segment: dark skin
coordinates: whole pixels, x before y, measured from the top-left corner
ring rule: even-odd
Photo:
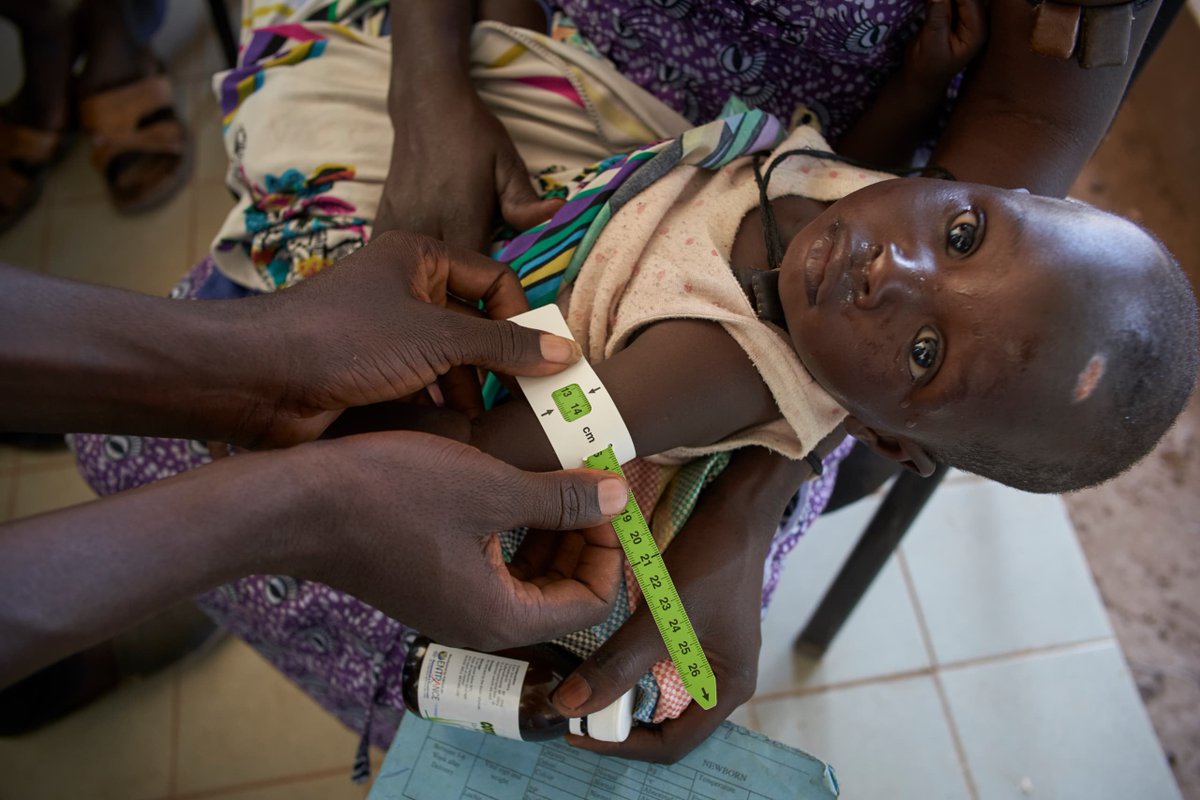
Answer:
[[[828,206],[795,196],[778,200],[781,233],[791,236],[778,284],[793,345],[809,373],[848,411],[847,430],[881,453],[924,475],[935,466],[928,452],[962,440],[999,441],[1028,436],[1020,447],[1055,452],[1073,448],[1075,426],[1088,407],[1073,392],[1118,315],[1165,256],[1150,236],[1128,221],[1089,207],[988,186],[908,177],[876,183]],[[717,323],[683,319],[658,322],[643,328],[629,346],[594,367],[620,408],[639,454],[712,444],[780,416],[772,395],[743,350]],[[482,450],[525,469],[553,469],[558,462],[529,405],[512,401],[473,420],[468,440]],[[732,251],[760,268],[767,261],[756,209],[745,216]]]
[[[589,469],[531,475],[446,438],[414,433],[384,433],[243,455],[117,496],[0,525],[0,686],[108,637],[173,603],[247,574],[279,572],[322,580],[447,640],[489,650],[537,641],[604,619],[618,584],[622,557],[609,525],[596,526],[625,505],[626,484],[610,474]],[[504,322],[463,317],[435,305],[449,291],[518,312],[526,304],[510,269],[428,238],[393,233],[382,235],[336,267],[292,289],[244,300],[181,302],[59,279],[0,265],[0,422],[14,430],[104,430],[134,434],[224,439],[246,445],[295,445],[316,437],[348,406],[398,398],[419,390],[454,364],[487,364],[528,374],[554,374],[580,355],[571,342]],[[523,524],[574,531],[550,540],[511,570],[502,562],[494,532]],[[436,604],[427,599],[448,585],[460,588]]]
[[[496,318],[525,311],[528,305],[511,270],[491,260],[424,237],[392,232],[381,236],[330,271],[284,292],[232,302],[176,303],[123,291],[46,278],[0,265],[0,419],[17,431],[91,430],[211,439],[246,447],[280,447],[316,439],[345,409],[412,395],[457,365],[468,363],[511,364],[530,374],[550,374],[579,359],[579,347],[568,340],[515,326],[451,313],[442,308],[448,293],[484,302]]]
[[[931,162],[946,167],[960,179],[1004,187],[1021,187],[1052,196],[1064,196],[1112,121],[1133,67],[1135,54],[1125,66],[1082,70],[1075,61],[1060,61],[1035,54],[1029,45],[1036,9],[1024,0],[993,0],[985,11],[988,42],[974,62],[947,127],[939,139]],[[530,201],[516,202],[508,167],[498,172],[496,163],[511,164],[512,143],[498,125],[470,128],[470,143],[458,119],[439,113],[445,107],[477,113],[477,99],[466,77],[466,45],[471,3],[393,1],[393,14],[411,14],[423,20],[423,37],[392,41],[397,60],[391,87],[394,97],[419,100],[418,91],[431,85],[409,80],[405,58],[419,59],[445,94],[424,93],[425,101],[439,107],[419,117],[407,103],[396,102],[396,151],[420,158],[406,163],[439,164],[437,174],[421,176],[419,186],[437,182],[437,193],[400,192],[410,175],[398,171],[385,190],[383,224],[409,224],[409,220],[466,231],[474,239],[458,239],[463,244],[482,241],[497,207],[510,223],[521,212],[548,217],[553,208],[538,208]],[[702,712],[665,724],[662,735],[636,730],[626,747],[604,748],[650,760],[672,761],[681,757],[718,726],[723,716]],[[778,520],[755,519],[740,523],[744,538],[726,537],[713,550],[690,549],[688,540],[701,523],[695,516],[673,545],[675,559],[754,558],[754,543],[770,539]],[[620,694],[605,681],[594,659],[576,671],[584,686],[609,688],[578,691],[559,707],[574,713],[589,713],[612,702]],[[661,641],[640,610],[625,628],[636,627],[643,635],[622,640],[628,662],[645,663],[645,653],[661,651]],[[857,153],[890,152],[889,127],[876,123],[869,110],[862,121],[863,143],[848,142]],[[732,630],[759,624],[757,608],[738,614],[734,603],[712,609],[715,629]],[[1141,9],[1134,23],[1131,55],[1138,52],[1160,3],[1155,0]],[[715,492],[728,480],[727,503],[740,503],[747,486],[736,478],[737,463],[716,482]],[[501,153],[485,162],[440,158],[441,154],[462,152]],[[801,481],[809,476],[776,456],[772,468]],[[751,666],[735,670],[738,675],[753,674],[757,650],[738,652],[735,657]],[[730,597],[738,592],[733,584],[719,589],[708,583],[704,590]],[[632,671],[620,671],[626,687],[635,681]],[[578,740],[577,745],[602,750],[600,743]],[[737,680],[718,675],[723,689]],[[605,675],[616,668],[608,662]]]
[[[1109,409],[1076,393],[1081,380],[1126,308],[1135,305],[1139,287],[1166,258],[1152,239],[1132,223],[1091,208],[985,186],[924,179],[902,179],[875,184],[834,204],[793,239],[781,268],[780,290],[794,344],[807,369],[850,412],[846,430],[881,453],[924,475],[934,470],[933,453],[967,440],[1048,456],[1080,449],[1092,421]]]

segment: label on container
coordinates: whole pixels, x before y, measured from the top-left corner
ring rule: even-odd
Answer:
[[[520,740],[519,709],[522,688],[528,664],[524,661],[430,643],[422,663],[417,685],[417,697],[420,716],[428,720]]]

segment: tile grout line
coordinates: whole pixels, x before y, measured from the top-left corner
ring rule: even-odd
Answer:
[[[1030,657],[1095,649],[1102,645],[1115,645],[1120,649],[1115,636],[1104,636],[1070,642],[1066,642],[1025,648],[1000,654],[965,659],[939,664],[936,669],[940,672],[946,672],[1000,663]]]
[[[1102,637],[1072,642],[1034,647],[958,661],[942,663],[935,667],[930,666],[904,671],[870,676],[773,692],[765,692],[754,696],[755,702],[768,702],[785,699],[803,697],[878,683],[888,683],[922,677],[932,677],[934,673],[1002,663],[1020,659],[1050,654],[1089,650],[1101,645],[1115,644],[1114,637]]]
[[[951,738],[957,760],[971,800],[979,800],[978,790],[972,774],[958,728],[953,717],[938,668],[938,664],[931,637],[923,611],[915,589],[915,583],[908,568],[907,561],[902,549],[897,547],[896,558],[916,619],[922,640],[932,671],[931,677],[943,716]]]

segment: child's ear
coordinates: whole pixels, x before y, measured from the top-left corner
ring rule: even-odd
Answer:
[[[851,416],[846,418],[844,425],[847,433],[861,442],[877,454],[897,462],[903,467],[924,477],[931,475],[935,470],[936,462],[922,445],[906,437],[882,433],[866,425],[855,417]]]

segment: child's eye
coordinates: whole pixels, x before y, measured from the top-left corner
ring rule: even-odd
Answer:
[[[925,327],[918,334],[911,346],[909,356],[909,369],[914,380],[921,378],[937,365],[942,345],[940,336],[933,328]]]
[[[952,221],[947,233],[947,244],[949,249],[955,253],[962,255],[968,254],[974,250],[981,236],[981,219],[979,213],[973,210],[967,210],[957,215]]]

